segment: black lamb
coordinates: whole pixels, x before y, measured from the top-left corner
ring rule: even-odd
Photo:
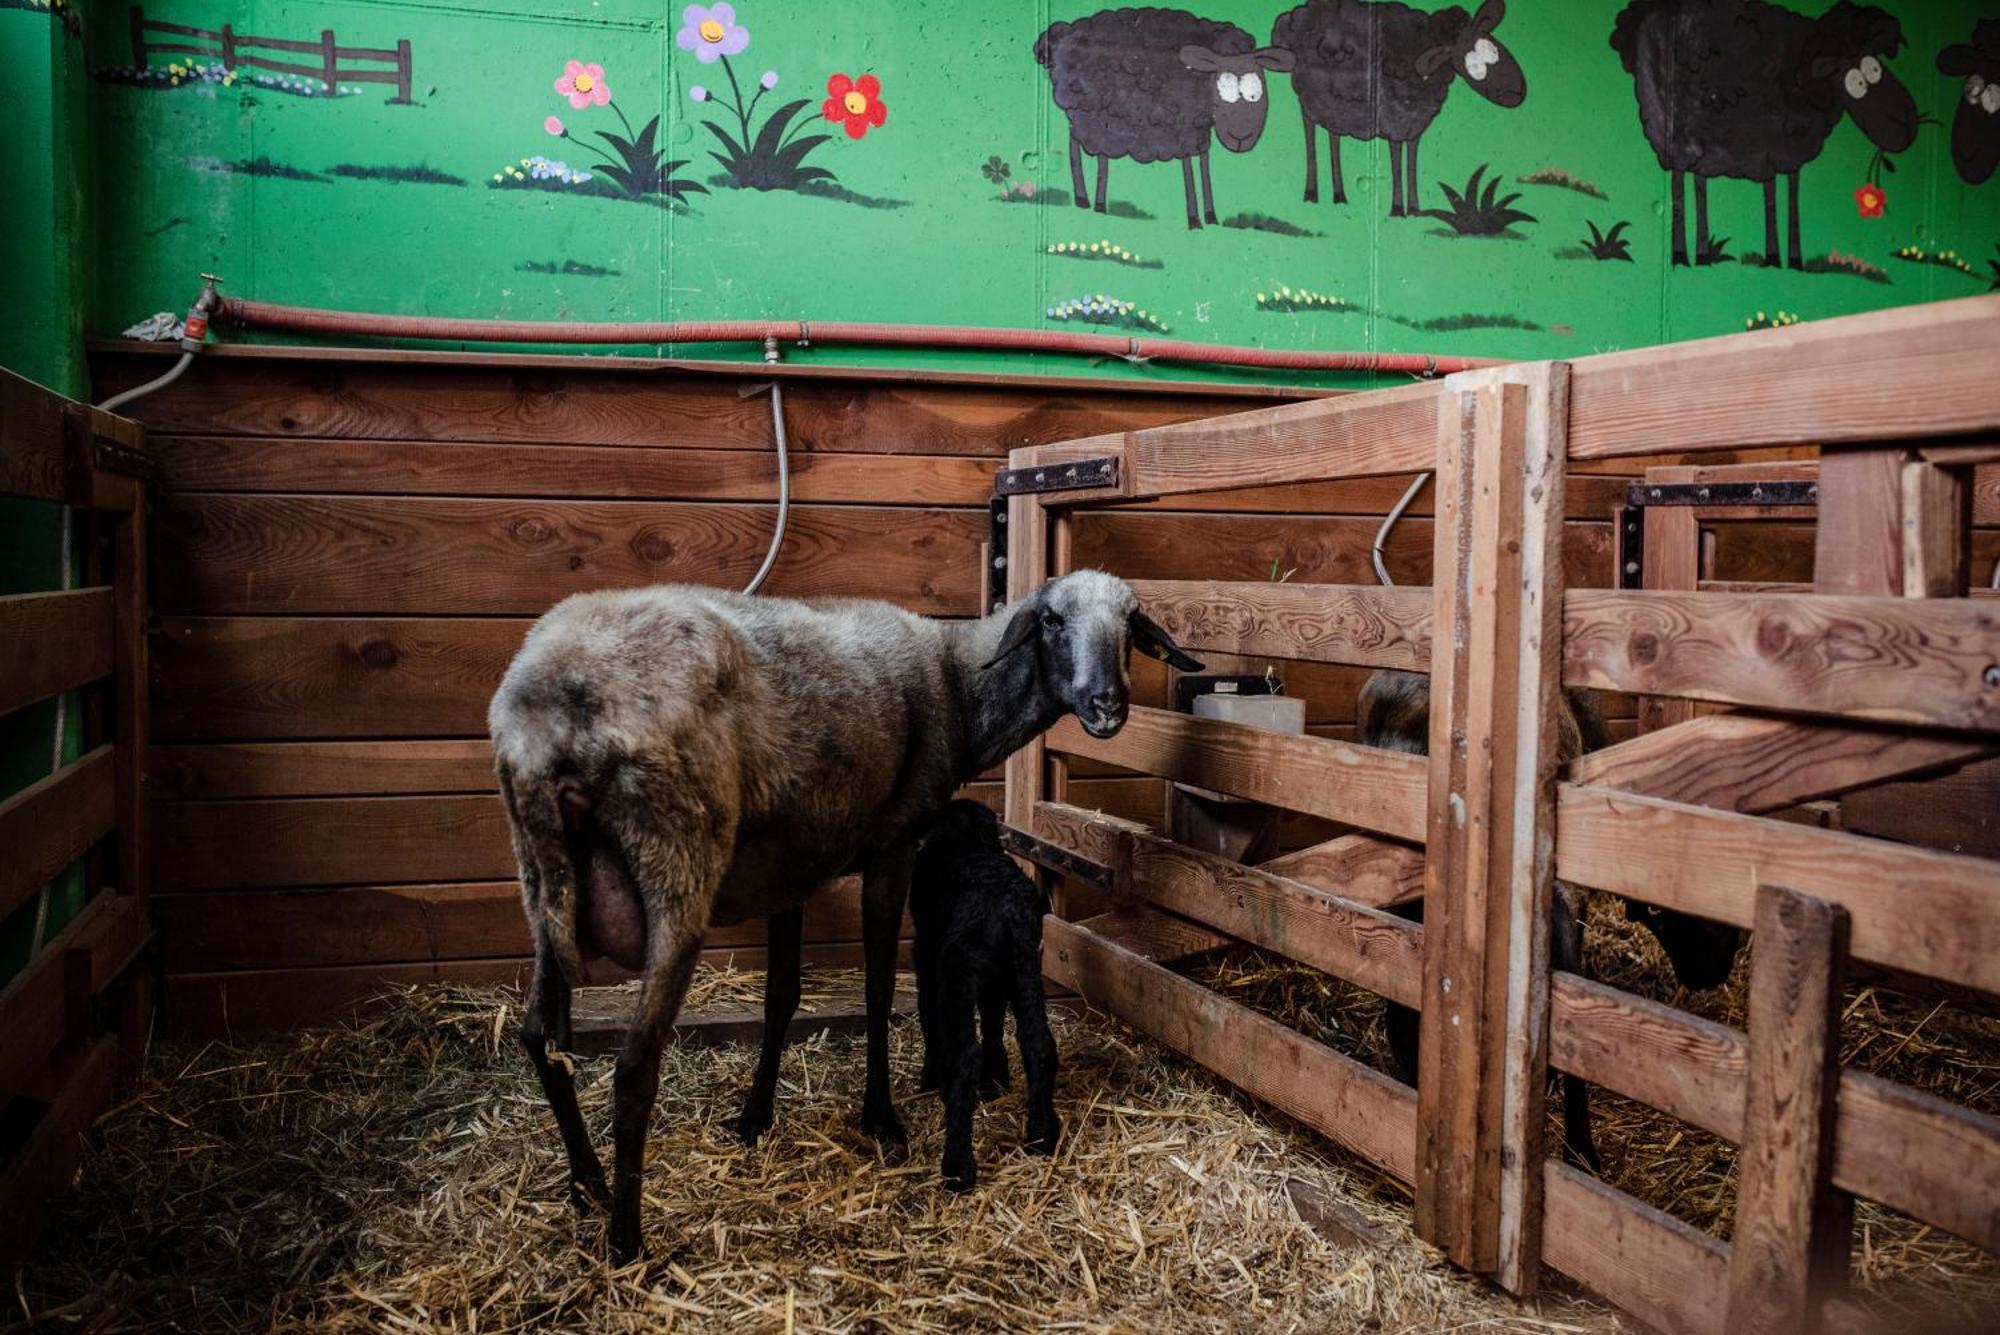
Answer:
[[[1971,42],[1951,45],[1940,52],[1935,63],[1940,73],[1964,79],[1953,124],[1951,146],[1954,164],[1963,181],[1976,186],[1988,180],[2000,164],[2000,20],[1983,20],[1974,25]]]
[[[1039,891],[1001,848],[996,815],[982,804],[962,798],[951,803],[937,820],[916,859],[911,891],[919,1013],[925,1044],[923,1089],[941,1089],[945,1113],[945,1142],[941,1168],[947,1187],[963,1192],[977,1182],[972,1139],[973,1113],[981,1093],[994,1094],[1010,1083],[1003,1031],[1006,1011],[1013,1009],[1028,1097],[1026,1148],[1037,1155],[1054,1153],[1062,1127],[1053,1103],[1058,1057],[1046,1017],[1041,958],[1043,908]]]
[[[1109,159],[1124,156],[1143,163],[1178,159],[1182,163],[1188,227],[1217,223],[1208,161],[1211,134],[1232,152],[1247,152],[1261,139],[1268,110],[1264,71],[1290,71],[1291,53],[1271,47],[1259,49],[1244,29],[1177,10],[1142,8],[1104,11],[1075,21],[1053,23],[1035,40],[1034,59],[1048,70],[1054,99],[1071,122],[1070,158],[1075,204],[1090,208],[1083,166],[1085,153],[1098,158],[1094,208],[1105,213]],[[1199,160],[1202,211],[1197,215],[1194,170]]]
[[[1347,202],[1339,159],[1341,137],[1388,140],[1392,174],[1391,216],[1419,215],[1417,153],[1419,140],[1439,113],[1455,79],[1461,79],[1482,96],[1506,109],[1518,106],[1526,96],[1525,77],[1518,62],[1491,34],[1504,14],[1504,0],[1486,0],[1472,16],[1456,6],[1428,14],[1392,0],[1311,0],[1277,17],[1272,43],[1294,53],[1293,83],[1300,102],[1305,130],[1306,202],[1318,201],[1317,128],[1328,130],[1332,203]]]
[[[1684,175],[1694,175],[1696,263],[1712,259],[1707,222],[1707,182],[1716,175],[1763,183],[1766,265],[1780,264],[1776,216],[1777,176],[1789,180],[1787,236],[1790,268],[1802,268],[1797,174],[1804,163],[1816,158],[1845,113],[1879,149],[1893,154],[1909,147],[1918,131],[1918,112],[1911,94],[1881,63],[1900,49],[1904,41],[1898,21],[1882,9],[1840,1],[1817,19],[1757,0],[1635,0],[1618,15],[1610,42],[1634,80],[1643,128],[1661,166],[1671,173],[1672,263],[1688,265],[1683,196]]]

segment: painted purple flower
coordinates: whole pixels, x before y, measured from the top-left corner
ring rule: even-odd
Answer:
[[[547,133],[560,137],[566,135],[565,126],[559,117],[552,115],[547,117],[543,123],[543,127]]]
[[[775,70],[766,70],[760,80],[760,85],[766,92],[775,88],[780,80]]]
[[[689,87],[689,95],[692,100],[698,103],[702,103],[708,101],[711,95],[708,89],[701,85],[697,84]]]
[[[600,106],[610,103],[611,93],[601,65],[594,63],[586,64],[573,59],[566,63],[564,74],[554,82],[555,90],[569,99],[573,109],[581,109],[593,103]]]
[[[688,5],[683,12],[683,24],[675,38],[680,48],[693,52],[702,63],[711,64],[720,58],[737,54],[746,49],[749,43],[748,29],[737,23],[733,5],[725,1],[711,5]]]

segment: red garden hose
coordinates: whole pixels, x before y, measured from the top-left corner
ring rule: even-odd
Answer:
[[[1121,358],[1138,363],[1151,360],[1307,372],[1360,371],[1436,375],[1496,364],[1496,360],[1411,353],[1335,352],[1228,346],[1182,340],[1059,331],[844,322],[752,320],[648,323],[529,321],[374,314],[239,300],[222,299],[220,318],[237,325],[301,333],[465,342],[584,344],[784,343],[998,351],[1060,352]]]

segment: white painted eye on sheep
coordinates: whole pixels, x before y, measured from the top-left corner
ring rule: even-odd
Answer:
[[[1859,100],[1865,97],[1870,87],[1870,83],[1861,69],[1857,67],[1849,70],[1844,76],[1843,82],[1846,93],[1853,99]]]
[[[1226,103],[1234,103],[1240,100],[1241,94],[1239,76],[1233,72],[1223,72],[1217,76],[1216,91],[1221,100]]]
[[[1480,37],[1472,49],[1482,63],[1489,66],[1498,62],[1500,55],[1499,49],[1495,43],[1488,38]]]
[[[1868,85],[1874,85],[1881,81],[1884,71],[1878,59],[1872,56],[1864,56],[1858,65]]]
[[[1261,76],[1253,71],[1242,75],[1239,84],[1240,95],[1245,102],[1256,103],[1262,99],[1264,92],[1264,85]]]
[[[2000,114],[2000,84],[1988,84],[1983,90],[1980,96],[1979,103],[1984,112],[1990,115]]]
[[[1488,70],[1489,62],[1481,56],[1476,46],[1464,56],[1464,66],[1468,78],[1475,82],[1483,81]]]
[[[1987,86],[1987,82],[1981,74],[1974,73],[1967,77],[1964,87],[1964,96],[1967,103],[1978,103],[1981,99],[1981,95]]]

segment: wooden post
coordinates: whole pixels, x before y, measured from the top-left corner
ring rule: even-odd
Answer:
[[[1035,495],[1009,497],[1007,526],[1007,593],[1010,604],[1036,590],[1047,578],[1049,550],[1049,514]],[[1004,820],[1017,828],[1033,831],[1036,804],[1047,796],[1044,777],[1046,748],[1039,736],[1008,758],[1004,768]],[[1033,448],[1014,450],[1009,457],[1011,467],[1025,467],[1033,462]],[[1038,868],[1033,870],[1040,884],[1047,885],[1047,878]]]
[[[219,31],[221,61],[225,68],[232,70],[236,67],[235,37],[232,25],[223,23]]]
[[[1914,459],[1902,464],[1902,592],[1905,597],[1957,597],[1966,595],[1970,576],[1972,517],[1972,488],[1969,468],[1947,466]]]
[[[323,30],[321,37],[323,68],[323,78],[326,85],[326,95],[331,98],[338,95],[338,82],[337,50],[334,30]]]
[[[412,101],[413,68],[411,42],[408,38],[397,41],[397,100],[406,103]]]
[[[1821,457],[1813,587],[1817,592],[1895,596],[1903,593],[1903,466],[1912,456],[1902,448],[1828,448]]]
[[[1649,590],[1694,592],[1701,576],[1701,532],[1696,509],[1685,506],[1661,506],[1646,509],[1643,548],[1643,587]],[[1693,701],[1659,696],[1645,696],[1638,701],[1639,731],[1650,732],[1690,720],[1696,715]],[[1646,481],[1677,485],[1693,480],[1694,467],[1648,469]]]
[[[1839,1025],[1848,915],[1839,906],[1780,887],[1764,886],[1759,891],[1748,1002],[1748,1058],[1743,1132],[1738,1162],[1738,1199],[1730,1262],[1728,1331],[1781,1335],[1817,1331],[1821,1301],[1843,1283],[1851,1221],[1851,1197],[1831,1187],[1839,1078]]]
[[[150,852],[146,780],[149,727],[149,670],[146,581],[147,515],[143,491],[132,510],[116,517],[113,538],[114,671],[117,845],[117,891],[137,897],[142,907],[150,888]]]
[[[1550,911],[1563,585],[1560,548],[1567,419],[1568,365],[1542,362],[1461,374],[1440,402],[1428,828],[1416,1187],[1418,1231],[1466,1268],[1493,1275],[1516,1294],[1533,1290],[1539,1270]]]
[[[130,33],[134,66],[139,69],[148,69],[148,46],[145,35],[146,25],[142,8],[134,5],[130,10]]]

